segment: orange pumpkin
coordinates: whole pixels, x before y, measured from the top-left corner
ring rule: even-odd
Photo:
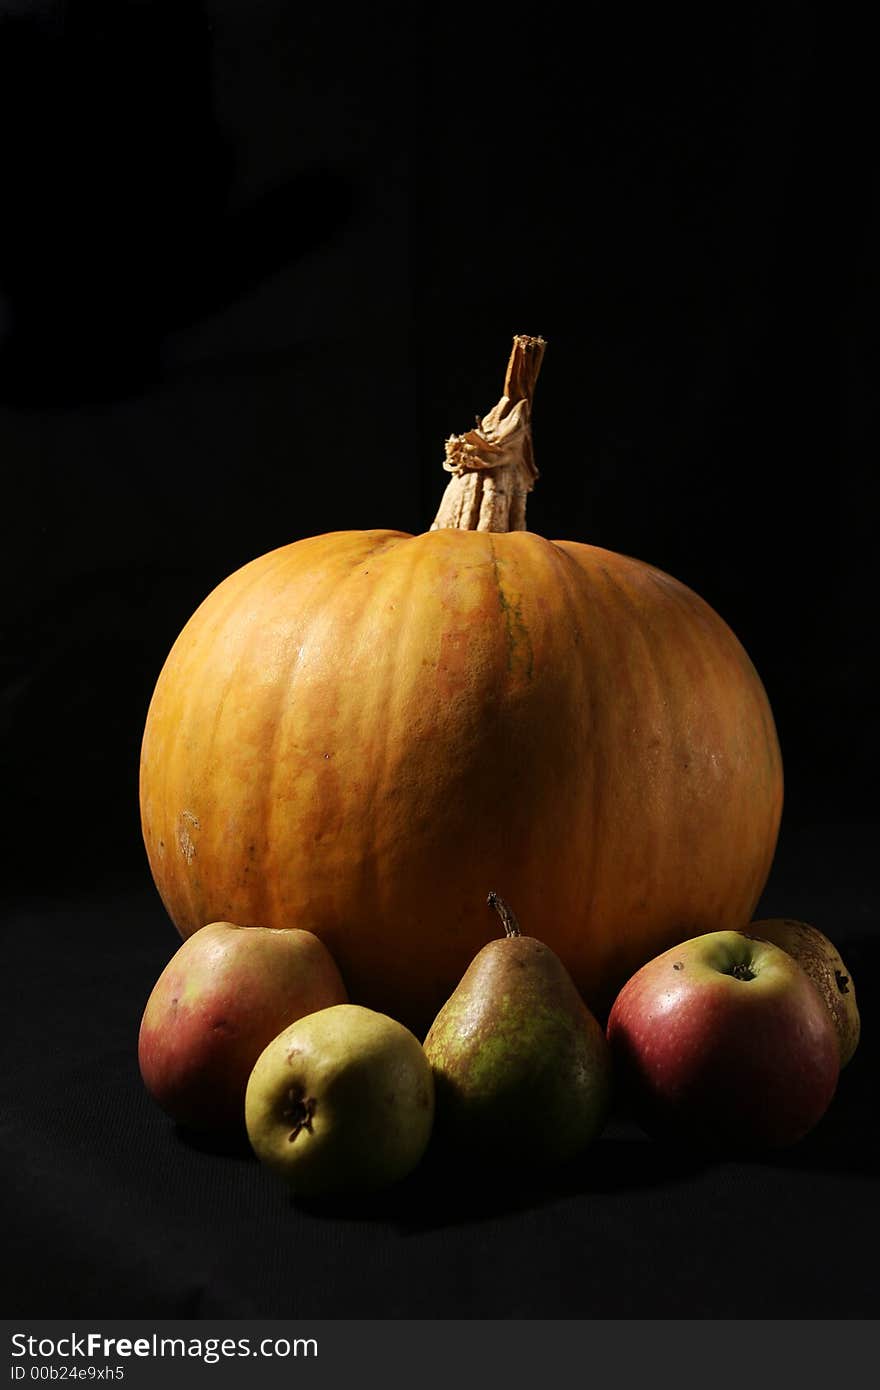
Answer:
[[[342,969],[351,997],[423,1030],[496,927],[486,894],[493,889],[514,905],[524,927],[559,953],[591,1005],[601,1013],[629,974],[657,952],[693,934],[748,924],[769,872],[781,816],[783,767],[766,691],[741,645],[722,619],[692,591],[650,565],[585,544],[549,541],[525,530],[524,497],[535,479],[529,424],[531,397],[544,346],[542,339],[517,338],[500,404],[472,431],[447,442],[447,467],[453,475],[433,529],[417,537],[390,530],[334,533],[297,541],[252,561],[219,585],[186,625],[166,661],[150,706],[142,748],[140,811],[150,865],[166,908],[184,937],[213,920],[308,929],[323,939]]]

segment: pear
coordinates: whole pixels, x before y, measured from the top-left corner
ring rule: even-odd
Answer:
[[[436,1102],[435,1134],[451,1153],[517,1169],[546,1167],[573,1158],[600,1133],[608,1112],[611,1088],[610,1052],[602,1028],[587,1008],[562,961],[542,941],[523,935],[510,908],[493,892],[488,899],[501,918],[506,935],[489,943],[478,953],[430,1028],[423,1047],[434,1071]]]
[[[845,1066],[852,1058],[860,1038],[860,1018],[852,976],[832,941],[815,926],[793,919],[764,919],[750,923],[744,934],[766,940],[780,947],[796,960],[818,989],[835,1025],[840,1049],[840,1067]]]
[[[340,1004],[311,1013],[285,1029],[263,1049],[251,1073],[245,1097],[245,1119],[251,1146],[259,1159],[286,1181],[298,1197],[386,1188],[409,1174],[419,1162],[431,1136],[434,1108],[433,1074],[419,1040],[397,1020],[358,1005]]]

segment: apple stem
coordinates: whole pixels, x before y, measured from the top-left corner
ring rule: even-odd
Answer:
[[[518,921],[510,908],[496,892],[492,891],[488,895],[487,902],[498,914],[504,927],[506,937],[518,937],[522,935]]]
[[[749,965],[742,963],[736,963],[730,972],[735,978],[741,981],[749,981],[755,978],[755,972],[751,969]]]

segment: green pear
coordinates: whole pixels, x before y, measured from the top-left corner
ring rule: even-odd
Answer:
[[[610,1054],[602,1028],[587,1008],[562,961],[542,941],[522,935],[512,911],[493,893],[488,896],[504,923],[505,936],[486,945],[473,960],[456,989],[433,1022],[423,1047],[434,1071],[436,1099],[436,1133],[439,1141],[466,1158],[517,1167],[543,1167],[573,1158],[600,1133],[608,1113],[611,1089]]]
[[[433,1074],[419,1040],[399,1022],[359,1005],[339,1004],[312,1013],[283,1030],[261,1053],[250,1076],[245,1097],[245,1117],[250,1143],[258,1158],[289,1184],[297,1195],[310,1196],[387,1187],[406,1176],[419,1163],[431,1136],[434,1108]]]

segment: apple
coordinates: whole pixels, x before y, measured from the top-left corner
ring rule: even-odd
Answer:
[[[185,940],[166,966],[149,996],[140,1027],[137,1053],[143,1082],[157,1103],[181,1126],[195,1130],[228,1131],[244,1129],[244,1100],[249,1073],[266,1045],[289,1024],[316,1010],[348,1001],[347,991],[333,958],[316,935],[298,928],[277,929],[213,921]]]
[[[796,961],[778,946],[735,931],[719,931],[695,937],[649,961],[627,981],[616,998],[608,1018],[607,1035],[618,1080],[631,1100],[635,1116],[647,1131],[715,1150],[788,1146],[802,1139],[824,1115],[834,1095],[841,1065],[836,1029],[817,989]]]

